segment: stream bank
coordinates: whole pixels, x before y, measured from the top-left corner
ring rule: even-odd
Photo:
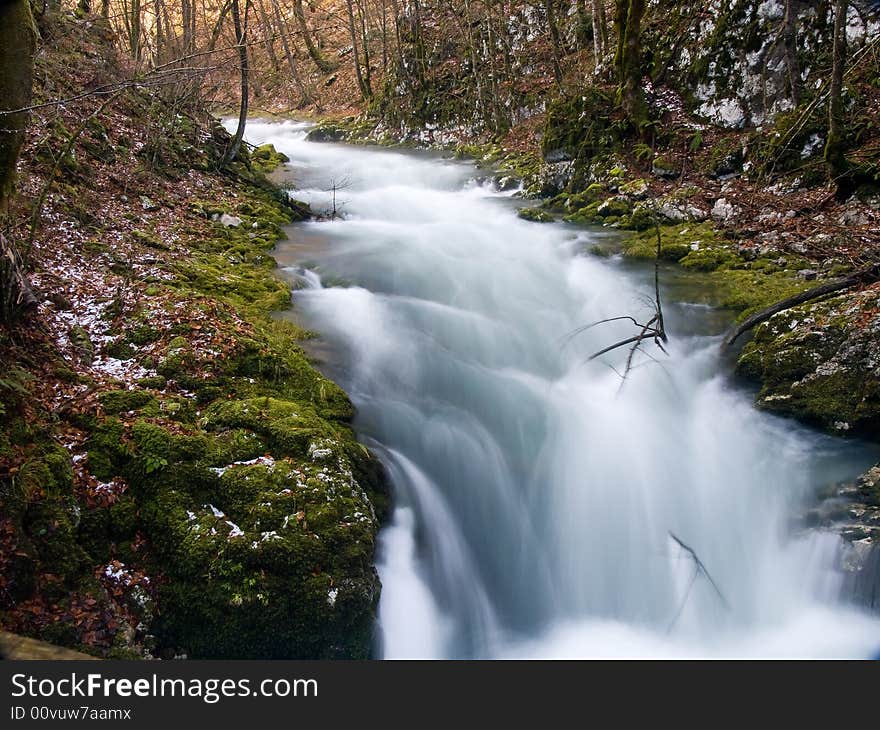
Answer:
[[[0,626],[12,632],[106,658],[365,658],[370,653],[379,588],[373,553],[387,491],[381,465],[355,439],[350,424],[354,409],[343,391],[313,368],[301,345],[310,334],[275,315],[290,305],[290,287],[277,277],[271,252],[287,224],[312,215],[263,176],[283,160],[270,149],[243,151],[233,164],[218,166],[230,137],[204,110],[157,111],[149,91],[128,87],[84,125],[75,108],[36,110],[22,156],[19,197],[9,215],[16,239],[25,242],[34,206],[44,198],[29,256],[29,279],[39,305],[17,326],[0,330],[0,417]],[[77,92],[98,74],[126,76],[110,47],[92,55],[64,48],[40,56],[36,101]],[[86,27],[70,24],[70,48],[97,43]],[[70,154],[57,161],[54,152],[69,145]]]

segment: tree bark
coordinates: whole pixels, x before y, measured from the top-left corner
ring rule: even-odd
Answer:
[[[794,4],[794,0],[786,0],[785,9],[784,45],[791,97],[794,105],[798,106],[800,102],[802,86],[800,74],[800,66],[797,55],[797,14]]]
[[[598,74],[606,51],[607,31],[603,0],[591,0],[594,57],[595,61],[594,73]]]
[[[241,94],[240,109],[237,129],[222,161],[222,165],[228,164],[238,155],[243,138],[247,119],[249,95],[249,78],[248,57],[246,41],[247,27],[247,13],[250,0],[245,0],[245,14],[243,23],[238,0],[232,0],[231,8],[235,35],[237,40],[240,68]]]
[[[295,0],[294,5],[294,13],[297,23],[308,53],[310,57],[317,67],[324,73],[331,73],[335,68],[334,64],[324,59],[312,36],[312,34],[307,24],[302,0]]]
[[[545,7],[551,42],[552,55],[555,79],[558,87],[562,87],[563,78],[560,60],[561,52],[561,41],[559,29],[556,16],[555,4],[556,0],[545,0]]]
[[[137,61],[141,59],[141,31],[142,27],[141,18],[141,0],[132,0],[130,12],[129,29],[129,38],[131,57]]]
[[[824,155],[831,180],[837,187],[839,195],[845,194],[849,169],[845,154],[843,85],[847,50],[846,19],[849,4],[848,0],[835,0],[832,72],[829,95],[828,134]]]
[[[277,0],[272,0],[274,14],[275,20],[282,45],[290,70],[291,75],[300,92],[304,106],[312,101],[312,96],[308,89],[305,85],[299,73],[296,60],[290,46],[289,37],[289,31],[285,19],[282,17],[279,5]]]
[[[273,72],[275,75],[279,74],[280,68],[280,63],[277,55],[275,51],[273,33],[273,25],[266,11],[263,0],[257,0],[257,7],[260,17],[266,49],[269,56]]]
[[[645,0],[618,0],[618,51],[617,58],[619,93],[622,105],[629,121],[639,130],[648,116],[641,85],[643,70],[641,66],[641,25],[645,10]]]
[[[0,4],[0,112],[25,108],[31,104],[36,33],[31,12],[29,0],[14,0]],[[27,112],[0,114],[0,213],[5,212],[14,187],[16,161],[24,140],[28,116]]]
[[[366,84],[360,63],[360,53],[358,45],[358,41],[352,0],[346,0],[346,5],[350,37],[352,44],[352,54],[356,78],[361,94],[364,99],[369,99],[371,95],[371,91]]]
[[[31,103],[36,34],[29,0],[13,0],[0,4],[0,213],[5,213],[14,190],[16,162],[24,140],[28,118],[27,112],[1,113],[28,107]],[[0,320],[9,324],[37,303],[25,277],[19,253],[0,233]]]

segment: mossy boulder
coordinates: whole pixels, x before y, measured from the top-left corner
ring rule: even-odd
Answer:
[[[143,506],[142,514],[158,553],[163,556],[169,581],[159,589],[160,614],[155,627],[162,643],[195,657],[232,658],[366,658],[369,649],[380,585],[372,562],[378,525],[368,497],[354,477],[344,443],[327,439],[314,442],[303,460],[265,460],[261,463],[232,464],[214,469],[216,487],[210,495],[190,495],[184,488],[160,485]]]
[[[661,242],[660,249],[660,259],[676,262],[680,261],[690,254],[694,249],[716,240],[716,232],[711,224],[680,224],[659,226]],[[623,244],[623,255],[629,258],[649,260],[655,259],[657,255],[657,230],[653,225],[653,219],[649,227],[625,240]]]
[[[251,165],[264,175],[272,172],[282,165],[290,161],[289,157],[282,153],[277,151],[272,143],[268,143],[257,147],[251,152]]]
[[[541,223],[553,222],[554,218],[551,213],[538,207],[533,207],[529,208],[521,208],[518,212],[518,217],[524,220]]]
[[[739,359],[738,369],[741,374],[758,379],[762,385],[757,401],[760,407],[799,419],[836,433],[880,440],[880,308],[880,295],[876,288],[805,305],[782,312],[756,328],[753,339],[746,345]]]
[[[648,196],[649,190],[649,186],[647,182],[644,178],[639,178],[620,185],[619,190],[620,194],[634,200],[645,200]]]
[[[157,401],[150,393],[140,390],[116,390],[103,393],[99,396],[99,400],[106,413],[113,414],[135,411],[148,408],[155,412],[158,407]]]

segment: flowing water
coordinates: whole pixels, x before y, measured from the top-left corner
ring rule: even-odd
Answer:
[[[330,371],[358,406],[357,431],[385,462],[393,483],[395,511],[380,536],[379,570],[382,584],[378,657],[804,656],[868,656],[880,649],[880,622],[841,602],[836,536],[792,530],[793,518],[821,485],[859,473],[877,455],[758,412],[749,394],[732,385],[718,351],[720,329],[711,309],[697,303],[668,304],[669,356],[649,347],[622,384],[626,348],[587,363],[590,354],[635,332],[628,321],[606,323],[569,338],[575,329],[604,318],[652,314],[653,271],[585,254],[603,233],[518,220],[512,197],[475,182],[473,166],[426,155],[306,142],[304,124],[251,122],[247,134],[252,143],[271,142],[293,160],[284,175],[316,209],[330,209],[334,192],[341,219],[296,225],[275,256],[300,287],[294,295],[298,316],[320,335]]]

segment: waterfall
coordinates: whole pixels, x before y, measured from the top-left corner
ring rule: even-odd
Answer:
[[[357,407],[356,429],[385,462],[394,487],[394,512],[380,536],[380,655],[388,657],[805,656],[869,656],[880,648],[880,622],[839,600],[841,576],[835,568],[839,537],[793,528],[793,519],[824,482],[851,476],[870,462],[867,451],[757,411],[748,393],[731,384],[719,356],[719,335],[701,332],[699,307],[668,303],[669,356],[647,347],[624,382],[625,348],[588,362],[590,354],[634,333],[630,322],[609,322],[570,337],[577,328],[609,317],[651,314],[652,272],[586,253],[599,233],[560,224],[535,224],[518,219],[513,198],[476,181],[473,166],[433,155],[307,142],[305,124],[250,122],[247,135],[253,143],[271,142],[293,160],[285,176],[316,209],[329,209],[334,186],[342,218],[299,225],[275,257],[301,285],[294,297],[298,314],[334,353],[330,367]]]

